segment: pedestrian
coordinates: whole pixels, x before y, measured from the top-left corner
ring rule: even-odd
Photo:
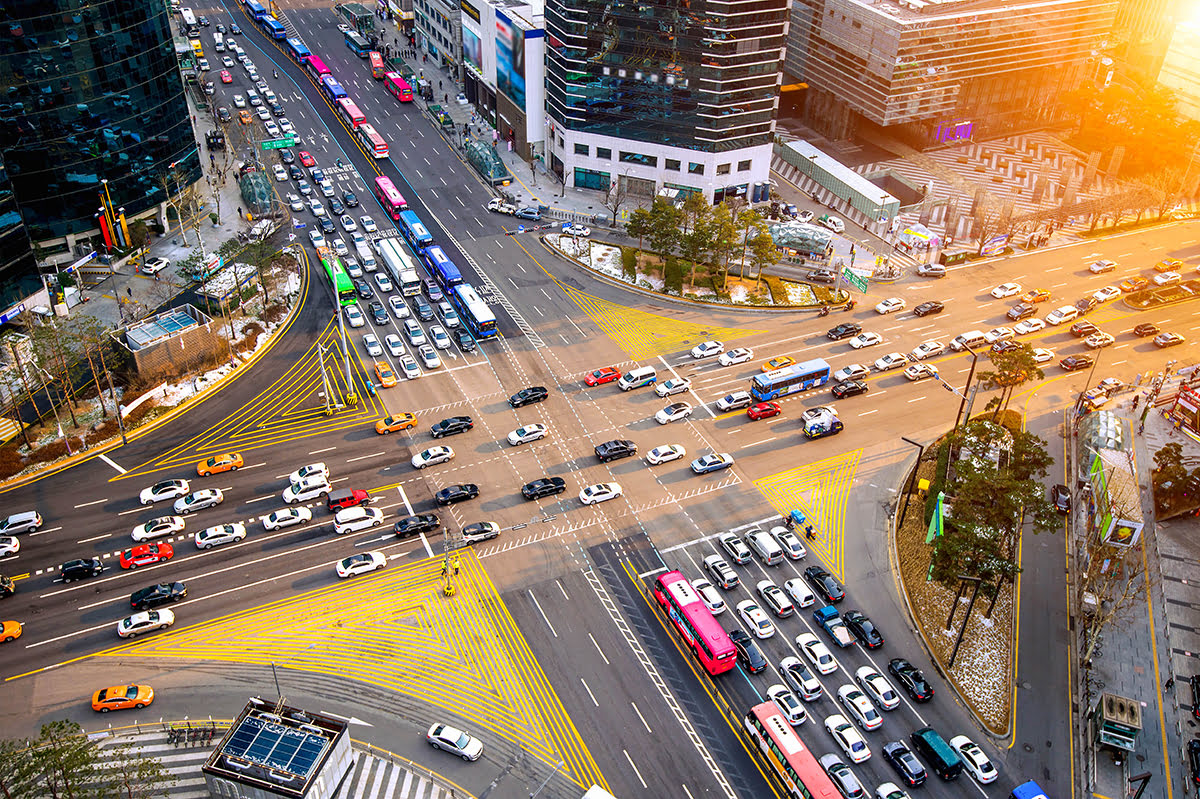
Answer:
[[[1137,429],[1138,434],[1143,434],[1145,422],[1143,418],[1143,421],[1139,424],[1138,431]]]
[[[127,286],[127,294],[131,299],[132,297],[132,292],[131,287]]]
[[[448,574],[449,566],[449,557],[447,556],[443,561],[441,576],[445,578]]]
[[[459,573],[460,565],[458,556],[455,555],[452,562],[453,572],[456,577]]]
[[[1140,400],[1140,395],[1135,395],[1133,402],[1133,410],[1136,411],[1138,407]]]
[[[444,97],[444,101],[447,105],[448,103],[449,97],[448,99],[448,92]]]
[[[153,276],[153,278],[155,282],[159,282],[160,276],[158,272],[156,271]]]
[[[443,90],[443,81],[439,79],[439,90]]]
[[[811,525],[806,525],[805,530],[805,534],[807,539],[811,541],[815,539],[815,534],[813,530]]]
[[[1171,676],[1165,681],[1164,687],[1167,691],[1174,687],[1175,680],[1173,676]]]
[[[237,213],[239,214],[239,218],[243,217],[242,216],[242,209],[239,207],[237,207]]]

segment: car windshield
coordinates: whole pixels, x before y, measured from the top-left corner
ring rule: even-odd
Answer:
[[[455,746],[461,749],[465,749],[470,741],[469,736],[465,733],[460,733],[459,737],[455,740]]]

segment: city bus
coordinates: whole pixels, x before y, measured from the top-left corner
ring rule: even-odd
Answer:
[[[365,115],[361,112],[353,101],[347,97],[345,97],[336,101],[335,107],[342,119],[353,129],[364,123],[366,119]]]
[[[367,58],[370,48],[368,41],[360,34],[352,30],[347,30],[344,34],[345,43],[359,58]]]
[[[329,248],[317,248],[317,253],[337,299],[339,305],[343,306],[355,304],[357,295],[351,280],[342,263]]]
[[[436,245],[424,248],[421,254],[427,266],[444,290],[448,291],[454,286],[463,282],[463,278],[459,269],[447,255],[441,247]]]
[[[773,702],[764,702],[751,708],[744,718],[744,727],[749,738],[765,759],[769,771],[791,799],[840,799],[841,795],[828,775]]]
[[[183,7],[180,12],[182,18],[186,29],[190,31],[192,29],[198,29],[199,25],[196,17],[193,11],[190,7]]]
[[[824,385],[830,378],[830,366],[825,360],[817,358],[764,373],[757,374],[751,381],[751,394],[755,402],[770,401],[790,394]]]
[[[371,124],[364,123],[354,130],[362,147],[376,159],[388,158],[390,153],[386,142]]]
[[[299,38],[288,38],[285,42],[288,53],[292,60],[296,63],[303,66],[307,58],[311,56],[311,52],[303,43]]]
[[[1048,799],[1045,791],[1034,781],[1030,780],[1013,788],[1010,794],[1010,799]]]
[[[716,620],[692,585],[680,571],[669,571],[656,578],[653,591],[656,600],[664,610],[676,631],[710,675],[717,675],[733,669],[736,664],[736,648],[723,627]]]
[[[413,248],[418,251],[433,244],[432,236],[414,211],[406,210],[400,213],[398,220],[401,232]]]
[[[323,92],[330,102],[335,102],[342,98],[348,97],[348,95],[338,81],[330,74],[325,74],[320,79],[320,85]]]
[[[306,71],[313,79],[318,81],[324,76],[331,74],[330,70],[319,57],[314,54],[309,56],[305,59],[304,66]]]
[[[372,77],[377,80],[383,80],[386,70],[382,54],[377,51],[371,51],[369,54],[369,59]]]
[[[248,13],[255,21],[260,22],[268,15],[265,7],[256,0],[245,0],[244,4]]]
[[[395,221],[399,221],[403,212],[408,208],[407,202],[389,178],[382,176],[375,179],[374,184],[374,193],[389,216]]]
[[[384,85],[387,91],[400,102],[413,102],[413,93],[410,85],[399,73],[393,72],[387,72],[384,78]]]
[[[260,25],[267,36],[276,40],[282,40],[286,38],[286,29],[282,24],[268,15],[266,15],[260,20]]]
[[[474,288],[469,284],[464,282],[454,286],[449,292],[451,301],[458,311],[463,322],[476,339],[482,340],[497,336],[496,319],[487,304],[479,296]]]

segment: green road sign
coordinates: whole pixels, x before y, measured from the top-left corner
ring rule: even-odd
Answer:
[[[281,149],[293,146],[298,142],[294,136],[289,136],[282,138],[262,141],[262,149],[267,150]]]
[[[858,275],[851,271],[850,267],[844,267],[842,275],[846,282],[864,293],[867,291],[867,279]]]

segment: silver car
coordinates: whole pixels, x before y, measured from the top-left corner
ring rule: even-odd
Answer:
[[[444,328],[438,325],[432,325],[429,329],[429,333],[435,347],[440,350],[450,349],[451,345],[451,341]]]

